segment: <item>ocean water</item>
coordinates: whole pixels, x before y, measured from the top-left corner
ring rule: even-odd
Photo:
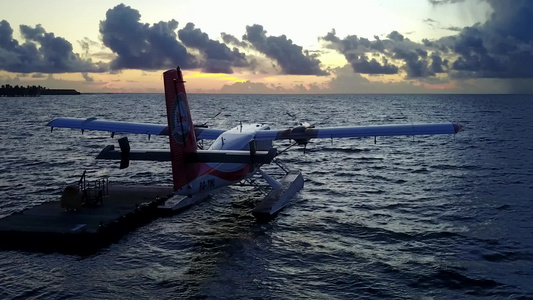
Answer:
[[[118,242],[90,256],[0,251],[0,299],[178,299],[182,298],[309,299],[498,299],[502,298],[533,299],[533,95],[199,95],[191,94],[189,100],[195,122],[208,122],[211,127],[230,128],[242,122],[266,122],[276,129],[291,126],[296,122],[287,112],[318,127],[431,122],[459,122],[465,129],[456,136],[391,137],[355,139],[315,140],[304,152],[298,147],[279,156],[288,168],[301,169],[305,179],[305,187],[278,217],[269,223],[257,223],[250,213],[260,194],[247,189],[228,188],[214,195],[207,201],[171,218],[159,219],[128,234]],[[46,96],[38,98],[0,98],[0,217],[57,198],[66,184],[76,181],[85,169],[94,180],[106,175],[116,182],[171,185],[170,163],[134,162],[127,170],[119,170],[117,162],[95,161],[94,157],[105,145],[117,143],[106,133],[57,129],[52,132],[44,124],[56,117],[95,117],[125,121],[165,123],[166,116],[162,94],[126,94],[118,95]],[[133,148],[166,148],[168,138],[127,135]],[[278,143],[277,148],[282,149],[289,144]]]

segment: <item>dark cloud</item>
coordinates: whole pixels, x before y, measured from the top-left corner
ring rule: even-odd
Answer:
[[[227,45],[210,39],[206,33],[204,33],[192,23],[188,23],[184,28],[178,31],[179,38],[185,46],[200,50],[204,57],[205,61],[203,64],[203,71],[211,73],[233,73],[232,67],[250,67],[250,63],[246,59],[245,54],[240,52],[237,48],[230,49]]]
[[[428,53],[426,53],[428,52],[419,48],[418,48],[414,50],[416,51],[415,52],[421,57],[425,59],[426,58],[427,58]]]
[[[342,40],[338,37],[337,38],[335,29],[332,29],[331,31],[326,34],[326,36],[319,38],[321,39],[332,43],[334,47],[331,48],[336,48],[342,50],[340,51],[345,50],[339,48],[341,45],[344,46],[343,43],[344,44]],[[357,36],[353,36],[355,37],[355,41],[354,46],[348,48],[356,48],[357,46]],[[346,39],[346,40],[350,40],[352,39],[348,38],[352,36],[348,36]]]
[[[388,35],[387,36],[388,38],[392,40],[400,42],[404,40],[404,36],[397,32],[398,31],[393,31]]]
[[[359,38],[355,35],[350,35],[343,39],[338,38],[334,29],[319,39],[329,42],[328,47],[336,50],[345,56],[346,59],[352,67],[354,72],[366,74],[396,74],[398,71],[398,67],[389,63],[387,59],[383,59],[381,63],[374,58],[370,60],[366,57],[366,52],[384,52],[386,46],[384,42],[379,39],[379,37],[375,37],[376,41],[371,41],[365,38]]]
[[[422,39],[422,42],[424,46],[429,47],[433,47],[434,43],[428,39]]]
[[[6,20],[2,20],[0,23],[0,48],[8,51],[13,50],[18,46],[18,42],[12,38],[13,31],[10,25]]]
[[[457,53],[464,56],[472,54],[478,54],[483,55],[487,53],[487,50],[484,45],[482,37],[482,34],[478,28],[474,27],[467,27],[461,33],[454,46],[453,50]]]
[[[441,73],[447,65],[439,55],[432,55],[441,46],[436,43],[425,39],[422,44],[411,41],[398,32],[394,31],[387,35],[388,39],[384,41],[375,36],[376,41],[371,41],[365,38],[359,38],[354,35],[350,35],[343,39],[337,38],[334,29],[325,36],[320,39],[330,42],[329,47],[338,51],[343,54],[352,67],[354,72],[368,74],[397,74],[401,68],[406,72],[406,78],[422,78],[435,76],[437,73]],[[370,60],[366,58],[369,53],[382,58],[380,62],[375,59]],[[388,62],[391,60],[402,60],[404,63],[401,67]]]
[[[407,78],[418,78],[431,76],[435,76],[435,73],[431,71],[428,67],[427,57],[427,52],[418,48],[414,51],[407,51],[400,49],[394,49],[394,58],[404,60],[405,64],[403,68],[404,68],[407,74]]]
[[[443,58],[441,53],[449,53],[448,49],[444,44],[454,45],[455,40],[431,41],[427,39],[423,39],[421,43],[414,42],[406,38],[396,30],[387,35],[388,39],[382,40],[375,36],[375,41],[370,41],[365,38],[359,38],[353,34],[343,39],[337,38],[334,29],[325,36],[320,39],[330,42],[327,46],[343,54],[351,66],[355,73],[374,74],[397,74],[402,70],[406,73],[405,79],[423,79],[428,82],[437,80],[436,74],[448,72],[450,68],[448,59]],[[375,59],[368,60],[369,55],[375,56],[381,58],[381,62]]]
[[[223,32],[221,33],[221,37],[224,42],[224,43],[236,46],[243,48],[248,48],[249,46],[250,45],[243,41],[241,41],[234,36],[230,34],[227,34]]]
[[[263,26],[255,24],[255,25],[246,27],[246,33],[243,37],[243,39],[251,43],[254,49],[255,49],[276,61],[281,68],[284,74],[297,75],[327,75],[328,73],[320,68],[320,62],[316,57],[316,55],[311,55],[300,46],[293,44],[292,40],[287,39],[285,35],[277,36],[267,36]]]
[[[87,72],[82,72],[84,73],[81,73],[83,77],[86,82],[94,82],[94,78],[90,77]]]
[[[533,2],[529,0],[514,0],[511,6],[509,2],[496,0],[485,0],[491,5],[493,12],[489,21],[483,25],[484,30],[491,32],[500,37],[511,37],[520,42],[529,42],[533,41],[533,31],[531,30],[533,23]]]
[[[435,78],[436,73],[449,73],[452,78],[515,78],[533,78],[533,29],[533,1],[521,0],[511,2],[495,0],[483,0],[492,7],[493,11],[488,20],[482,24],[478,23],[468,27],[460,28],[451,26],[443,29],[459,32],[457,35],[447,36],[435,41],[424,39],[419,43],[411,41],[395,30],[387,35],[388,39],[371,41],[352,35],[342,39],[338,38],[333,31],[320,39],[329,42],[328,47],[336,50],[345,56],[355,72],[376,70],[380,68],[368,68],[369,64],[378,67],[379,62],[370,63],[366,57],[370,55],[380,55],[383,61],[394,61],[401,60],[405,63],[401,67],[406,73],[408,78]],[[440,5],[464,2],[460,0],[429,0],[433,5]],[[437,22],[429,18],[422,21],[430,24]],[[529,82],[526,80],[515,80],[514,83],[521,82]],[[513,84],[513,89],[524,91]]]
[[[454,36],[446,36],[448,37],[444,37],[437,40],[432,41],[434,44],[432,48],[439,50],[440,52],[447,53],[453,53],[452,49],[458,37]]]
[[[12,36],[13,31],[8,22],[4,20],[0,22],[0,69],[11,72],[24,73],[38,72],[47,73],[93,72],[102,72],[107,70],[107,66],[102,63],[94,63],[88,59],[83,59],[77,54],[73,53],[72,44],[66,40],[60,37],[56,37],[53,33],[48,33],[41,25],[37,25],[35,28],[25,25],[20,26],[21,33],[26,42],[21,45]]]
[[[345,47],[343,48],[348,49],[354,50],[359,46],[365,48],[373,50],[380,52],[384,52],[385,48],[384,42],[378,39],[374,41],[370,41],[369,39],[361,37],[362,38],[357,39],[357,36],[348,36],[343,42],[347,42],[347,44],[343,46]]]
[[[174,67],[178,65],[184,68],[193,68],[199,66],[194,56],[187,52],[187,50],[182,44],[177,41],[176,30],[178,26],[178,22],[174,20],[166,22],[162,21],[151,25],[140,22],[140,13],[131,7],[121,4],[108,10],[106,14],[106,19],[100,22],[100,31],[104,45],[111,49],[118,56],[111,61],[111,68],[115,70],[122,69],[162,69]]]
[[[443,60],[438,52],[434,52],[431,54],[432,62],[429,68],[430,68],[431,72],[436,73],[443,73],[446,71],[443,69],[448,68],[448,60],[446,59]]]
[[[394,65],[389,64],[385,58],[381,64],[374,58],[369,61],[365,56],[361,55],[357,56],[350,60],[350,64],[356,73],[371,74],[394,74],[398,73],[398,67]]]
[[[455,37],[452,50],[460,56],[452,63],[453,71],[452,76],[462,78],[468,77],[473,78],[533,78],[533,32],[529,29],[533,27],[533,1],[523,0],[512,1],[512,5],[504,1],[486,0],[491,6],[493,11],[489,19],[483,24],[478,24],[462,29],[459,35]]]
[[[457,32],[461,31],[462,28],[454,26],[451,26],[447,27],[443,28],[443,29],[451,31],[457,31]]]

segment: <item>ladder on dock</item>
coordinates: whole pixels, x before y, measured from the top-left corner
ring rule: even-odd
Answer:
[[[103,199],[109,196],[109,179],[107,178],[91,181],[87,181],[86,176],[86,171],[85,169],[78,183],[78,188],[82,195],[82,202],[83,206],[99,206],[103,204]]]

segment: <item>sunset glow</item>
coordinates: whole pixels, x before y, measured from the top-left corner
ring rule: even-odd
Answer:
[[[227,91],[238,92],[240,86],[247,93],[254,88],[259,92],[270,91],[292,93],[356,93],[361,91],[373,93],[394,92],[431,93],[435,92],[470,93],[532,91],[533,55],[528,47],[533,40],[521,24],[532,20],[520,13],[533,5],[528,1],[517,1],[512,8],[490,0],[329,1],[327,5],[302,1],[233,1],[231,5],[217,1],[91,1],[90,5],[81,1],[26,1],[20,2],[0,1],[2,16],[0,27],[0,83],[26,85],[38,84],[59,88],[73,88],[83,92],[161,92],[161,72],[178,65],[183,69],[192,92],[218,93]],[[70,11],[57,17],[57,11]]]

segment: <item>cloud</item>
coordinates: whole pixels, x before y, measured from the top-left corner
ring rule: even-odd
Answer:
[[[86,82],[94,82],[94,78],[90,77],[87,72],[82,72],[84,73],[81,73],[83,77]]]
[[[460,34],[455,44],[453,50],[461,56],[453,62],[453,69],[460,71],[471,72],[472,75],[482,77],[497,77],[497,74],[504,71],[505,67],[495,56],[490,54],[488,49],[486,48],[482,37],[483,33],[476,27],[466,27]]]
[[[252,26],[246,26],[246,33],[243,37],[243,39],[248,41],[256,50],[275,60],[281,68],[283,74],[298,75],[327,75],[328,73],[320,68],[320,61],[316,58],[317,56],[312,54],[310,55],[308,51],[304,51],[302,47],[295,44],[284,35],[278,36],[267,36],[263,26],[256,24]]]
[[[10,25],[7,21],[3,20],[0,23],[0,69],[11,72],[24,73],[38,72],[47,73],[95,72],[103,72],[107,70],[107,65],[103,63],[94,63],[89,59],[83,59],[77,54],[73,52],[72,44],[63,38],[54,36],[54,33],[48,33],[41,25],[37,25],[34,28],[26,25],[20,25],[20,29],[22,36],[26,42],[21,45],[12,37],[13,31]]]
[[[443,29],[451,31],[457,31],[457,32],[461,31],[462,28],[454,26],[448,26],[450,27],[441,28]]]
[[[230,34],[227,34],[223,32],[221,34],[221,38],[223,39],[224,43],[236,46],[243,48],[248,48],[250,45],[243,41],[241,41],[234,36]]]
[[[242,53],[236,48],[231,49],[226,45],[217,41],[211,40],[206,33],[204,33],[192,23],[188,23],[184,28],[178,31],[179,38],[185,46],[200,50],[205,60],[203,63],[203,71],[210,73],[233,73],[232,67],[251,67],[250,63],[246,59],[246,55]]]
[[[406,51],[402,49],[397,48],[393,50],[395,58],[404,60],[405,63],[404,68],[407,74],[407,78],[418,78],[422,77],[435,76],[435,73],[428,68],[427,56],[427,52],[421,49],[417,49],[414,51]]]
[[[346,65],[343,67],[339,67],[332,70],[335,75],[329,83],[329,89],[323,92],[334,93],[355,94],[378,93],[426,93],[430,92],[421,85],[417,85],[413,84],[413,81],[393,82],[382,82],[378,81],[376,82],[370,81],[361,75],[352,71],[350,65]]]
[[[92,40],[87,37],[84,37],[83,40],[77,41],[81,48],[82,48],[84,56],[87,57],[89,56],[90,50],[91,47],[100,46],[100,44],[99,43]]]
[[[514,0],[510,6],[509,3],[504,1],[486,0],[491,6],[493,10],[493,12],[490,19],[483,26],[485,30],[493,33],[496,35],[503,37],[507,36],[512,37],[521,42],[531,42],[533,39],[533,33],[531,30],[531,26],[533,23],[533,2],[526,0]]]
[[[13,31],[10,25],[6,20],[2,20],[0,23],[0,49],[9,50],[14,50],[17,46],[18,48],[18,42],[15,40],[13,40],[12,35]]]
[[[344,55],[355,73],[370,74],[397,74],[401,70],[405,71],[405,79],[411,79],[415,78],[420,79],[436,76],[436,73],[443,73],[447,71],[449,61],[441,57],[441,52],[448,53],[448,48],[444,45],[444,41],[448,41],[450,45],[454,44],[447,40],[435,42],[424,38],[421,43],[414,42],[405,37],[397,31],[393,31],[387,35],[388,39],[382,40],[375,36],[375,40],[371,41],[365,38],[359,38],[353,34],[341,39],[337,37],[334,29],[325,36],[319,39],[329,42],[328,47],[335,50]],[[381,62],[374,58],[368,59],[369,55],[380,57]],[[403,60],[403,64],[398,63]]]
[[[280,93],[280,90],[275,88],[270,87],[266,84],[257,82],[245,81],[247,82],[236,82],[232,84],[228,85],[223,85],[220,91],[223,93],[234,94],[271,94]],[[285,89],[283,92],[287,92]]]
[[[442,73],[447,72],[443,69],[448,68],[448,60],[446,59],[443,60],[438,52],[434,52],[431,54],[432,62],[430,66],[430,70],[434,73]]]
[[[392,31],[387,37],[391,40],[401,42],[404,40],[404,36],[399,33],[396,31]]]
[[[533,31],[529,30],[533,27],[533,1],[523,0],[514,1],[511,6],[506,1],[490,0],[483,0],[492,7],[493,11],[488,20],[482,24],[478,23],[468,27],[461,28],[451,26],[444,29],[458,32],[457,34],[444,37],[436,41],[425,39],[418,43],[409,40],[396,30],[387,35],[388,39],[371,41],[351,35],[343,39],[337,37],[334,30],[320,39],[329,42],[328,47],[342,53],[350,64],[354,72],[372,74],[372,71],[383,72],[382,65],[379,61],[369,62],[368,56],[380,56],[383,62],[393,62],[389,64],[405,71],[407,79],[414,78],[435,78],[437,73],[448,73],[450,78],[464,80],[470,78],[515,78],[533,78]],[[512,86],[513,90],[520,91],[528,90],[527,87],[517,87],[528,80],[514,80]],[[451,0],[429,1],[435,5],[439,5],[459,3],[464,1]],[[437,23],[432,19],[424,19],[423,22],[430,24]],[[403,65],[397,65],[399,60],[403,61]],[[376,47],[378,42],[381,47]]]
[[[491,0],[485,0],[491,5],[493,12],[488,20],[483,24],[477,24],[465,28],[455,37],[452,49],[459,57],[454,61],[452,66],[454,72],[450,74],[456,78],[533,78],[533,32],[529,29],[533,27],[533,1],[521,0],[513,1],[512,5],[506,2]]]
[[[350,35],[345,38],[341,40],[340,38],[336,36],[336,32],[334,28],[327,35],[323,37],[319,37],[319,40],[323,40],[332,43],[328,45],[329,48],[334,49],[345,55],[356,54],[361,55],[367,52],[377,51],[378,52],[382,52],[386,49],[385,41],[380,40],[378,36],[374,36],[375,41],[371,41],[363,37],[359,38],[355,35]]]
[[[332,49],[334,49],[343,54],[352,67],[353,71],[357,73],[370,74],[394,74],[398,73],[398,68],[396,65],[390,64],[386,58],[382,58],[382,62],[378,62],[374,57],[370,60],[366,57],[366,53],[373,52],[383,53],[388,45],[377,37],[375,37],[376,41],[371,41],[365,38],[359,38],[354,35],[350,35],[343,39],[338,38],[334,29],[324,37],[320,37],[320,39],[330,43],[327,46]],[[391,32],[391,34],[396,38],[400,39],[400,37]],[[403,40],[403,36],[400,35],[402,40]],[[396,31],[395,33],[399,35]]]
[[[289,88],[264,83],[247,81],[224,85],[220,91],[223,93],[246,94],[310,94],[329,94],[333,93],[352,94],[391,93],[442,93],[443,89],[427,89],[426,85],[420,84],[415,81],[389,82],[371,81],[359,74],[353,72],[351,65],[348,64],[342,67],[338,67],[331,70],[333,76],[331,80],[322,84],[312,83],[306,85],[302,84],[296,84]],[[447,84],[451,86],[448,81],[437,81],[443,85]]]
[[[198,67],[198,63],[195,57],[189,53],[185,47],[177,41],[177,37],[175,32],[178,26],[178,22],[174,19],[167,22],[161,21],[151,25],[140,22],[140,12],[130,7],[120,4],[113,8],[108,10],[106,14],[106,19],[100,22],[100,31],[104,45],[111,49],[118,56],[112,60],[110,65],[113,70],[126,69],[159,69],[172,68],[178,65],[183,68],[193,68]]]
[[[398,67],[394,65],[389,64],[387,60],[383,59],[382,63],[380,63],[375,59],[368,60],[365,56],[361,55],[357,55],[350,58],[350,63],[355,73],[372,74],[394,74],[398,73]]]

